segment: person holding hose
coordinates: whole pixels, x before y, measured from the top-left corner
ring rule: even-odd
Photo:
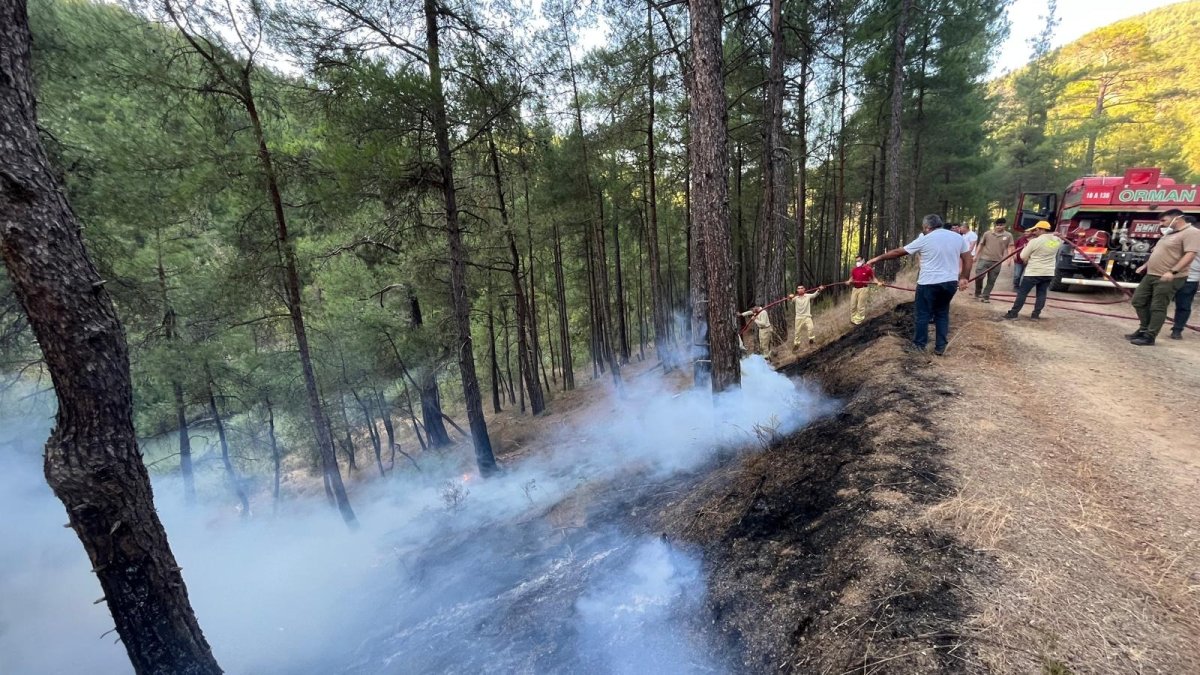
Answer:
[[[745,318],[752,318],[757,333],[758,349],[758,353],[765,357],[768,356],[773,336],[773,328],[768,314],[762,306],[758,305],[748,311],[741,313],[741,316]]]
[[[856,258],[855,265],[847,282],[851,287],[851,320],[853,325],[860,325],[865,319],[868,305],[870,285],[880,283],[875,277],[873,268],[865,263],[864,257],[860,254]]]
[[[974,270],[975,280],[974,297],[984,303],[990,303],[990,295],[1000,274],[1000,262],[1008,257],[1013,244],[1013,237],[1007,230],[1007,221],[1003,218],[998,218],[994,222],[991,230],[983,234],[979,241],[977,248],[977,262]],[[984,284],[986,276],[986,287]]]
[[[1163,236],[1154,247],[1147,262],[1138,268],[1136,272],[1145,274],[1134,293],[1132,302],[1140,321],[1138,331],[1126,336],[1132,344],[1139,346],[1152,346],[1165,321],[1168,307],[1172,299],[1185,285],[1190,265],[1200,250],[1200,230],[1190,224],[1180,209],[1170,209],[1160,216],[1160,226]]]
[[[1031,318],[1037,322],[1046,303],[1048,289],[1054,277],[1058,252],[1064,241],[1051,232],[1052,228],[1049,221],[1038,221],[1028,232],[1029,241],[1021,250],[1019,256],[1025,268],[1017,295],[1011,308],[1002,318],[1008,320],[1017,319],[1030,291],[1036,288],[1036,299]]]
[[[873,267],[879,261],[893,259],[908,255],[920,254],[921,260],[915,297],[914,336],[911,345],[906,348],[910,351],[924,352],[928,342],[928,325],[932,316],[936,327],[935,355],[940,356],[944,354],[948,341],[950,304],[956,292],[967,287],[972,262],[971,247],[962,236],[944,228],[944,223],[940,215],[930,214],[923,218],[922,225],[928,232],[903,247],[888,251],[866,262]]]
[[[792,304],[794,311],[794,333],[793,347],[798,348],[802,345],[802,332],[807,332],[808,341],[810,345],[815,343],[814,325],[811,312],[811,299],[820,294],[820,288],[809,294],[803,285],[798,285],[795,292],[787,297]]]

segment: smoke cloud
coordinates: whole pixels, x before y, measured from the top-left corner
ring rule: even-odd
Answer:
[[[606,391],[589,417],[556,429],[545,451],[510,465],[501,477],[484,481],[465,473],[460,459],[424,457],[425,471],[361,486],[352,497],[364,527],[351,534],[323,501],[291,502],[274,518],[260,505],[250,520],[239,520],[229,500],[187,509],[175,478],[155,478],[156,501],[203,630],[223,667],[230,673],[350,672],[354,673],[567,671],[625,673],[707,673],[727,670],[705,631],[703,570],[698,556],[654,538],[628,533],[624,503],[668,476],[699,469],[722,452],[753,451],[764,438],[791,433],[836,406],[813,389],[774,372],[760,357],[743,361],[743,388],[714,399],[707,391],[675,391],[660,375],[648,374],[629,380],[623,392]],[[52,395],[0,401],[0,511],[8,515],[0,529],[0,673],[131,673],[107,610],[85,554],[40,472],[40,449],[52,423]]]

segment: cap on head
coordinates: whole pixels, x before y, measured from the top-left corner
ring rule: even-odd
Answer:
[[[1052,228],[1051,224],[1047,221],[1041,220],[1034,225],[1029,229],[1036,230],[1050,231]]]

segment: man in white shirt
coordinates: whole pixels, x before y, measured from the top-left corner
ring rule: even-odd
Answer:
[[[979,237],[971,228],[971,226],[967,224],[959,224],[959,232],[966,242],[968,246],[968,250],[974,257]]]
[[[905,246],[884,253],[868,261],[869,266],[881,261],[919,253],[921,257],[920,268],[915,296],[914,335],[910,350],[924,353],[928,342],[928,326],[931,316],[936,327],[935,355],[943,355],[948,341],[949,319],[949,306],[956,292],[966,287],[973,259],[967,241],[963,236],[946,229],[940,216],[931,214],[924,217],[922,225],[928,232]]]
[[[1175,306],[1175,311],[1172,330],[1170,334],[1171,339],[1180,340],[1187,322],[1190,318],[1193,301],[1200,286],[1200,256],[1195,256],[1191,262],[1185,283],[1176,294],[1174,298]],[[1197,226],[1197,220],[1194,216],[1186,215],[1183,219],[1193,227]]]

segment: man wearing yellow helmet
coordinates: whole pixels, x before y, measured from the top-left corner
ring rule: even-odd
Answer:
[[[1054,277],[1057,256],[1063,241],[1052,232],[1052,227],[1049,222],[1043,220],[1035,224],[1029,231],[1030,240],[1021,250],[1019,256],[1025,267],[1014,304],[1003,318],[1010,320],[1017,318],[1030,291],[1036,288],[1036,299],[1031,318],[1038,321],[1047,299],[1047,291]]]

